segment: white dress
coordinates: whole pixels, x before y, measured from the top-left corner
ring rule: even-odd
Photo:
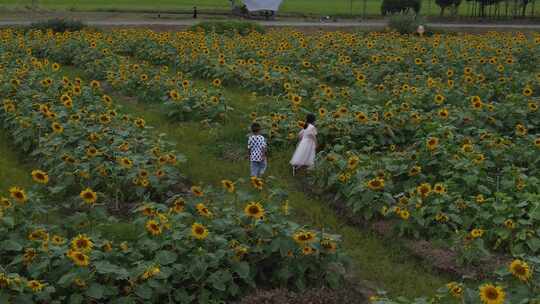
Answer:
[[[317,129],[312,125],[310,123],[306,129],[302,129],[299,133],[299,137],[300,141],[296,149],[290,162],[291,165],[296,167],[305,166],[312,168],[314,164],[316,152],[316,141]]]

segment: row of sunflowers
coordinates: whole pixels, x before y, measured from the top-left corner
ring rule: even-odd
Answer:
[[[342,256],[338,247],[339,237],[307,228],[290,221],[286,195],[259,179],[232,181],[224,180],[218,189],[194,186],[187,192],[176,194],[180,177],[178,163],[184,159],[162,138],[153,136],[144,120],[120,113],[111,97],[104,94],[98,81],[87,82],[60,76],[60,64],[30,56],[32,51],[23,32],[2,29],[0,51],[0,93],[3,101],[0,122],[17,147],[32,156],[40,167],[31,172],[35,185],[29,190],[14,185],[6,194],[0,194],[0,298],[2,303],[131,303],[173,301],[180,303],[219,303],[237,298],[258,286],[289,286],[299,288],[320,284],[338,285],[342,278]],[[134,237],[118,236],[108,229],[127,220],[134,229]],[[110,212],[119,209],[125,218],[119,219]]]
[[[113,89],[126,96],[132,96],[143,102],[163,104],[170,117],[177,120],[200,120],[204,122],[222,121],[230,109],[221,91],[221,80],[214,81],[211,87],[197,87],[194,82],[180,72],[170,70],[168,66],[156,67],[143,63],[135,62],[121,53],[114,51],[111,38],[105,39],[101,33],[80,32],[60,34],[44,33],[37,31],[26,35],[24,44],[37,58],[44,58],[68,65],[74,65],[84,70],[85,74],[93,79],[104,81]]]

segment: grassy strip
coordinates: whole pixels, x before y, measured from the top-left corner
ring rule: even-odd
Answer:
[[[169,11],[173,12],[184,11],[191,11],[195,5],[202,12],[210,12],[217,11],[226,12],[230,11],[230,2],[223,0],[161,0],[155,1],[133,0],[116,0],[112,1],[102,0],[85,1],[75,0],[38,0],[36,2],[40,8],[62,10],[105,11],[136,11],[159,12]],[[321,15],[361,15],[365,12],[368,15],[380,15],[380,7],[381,1],[377,0],[368,0],[364,1],[356,0],[339,0],[330,2],[326,0],[284,0],[280,9],[280,13],[294,13],[300,15],[312,14]],[[28,7],[32,7],[33,0],[0,0],[0,7],[12,9],[23,9]],[[438,15],[440,10],[433,0],[423,0],[421,13],[424,15]],[[459,8],[459,16],[468,16],[473,4],[470,2],[463,2]],[[503,3],[500,7],[501,14],[505,13],[505,6]],[[530,16],[531,6],[530,4],[527,11],[527,16]],[[540,14],[540,10],[535,10],[536,17]],[[488,7],[487,12],[494,8]]]
[[[0,129],[0,194],[4,195],[11,186],[20,186],[25,188],[29,187],[32,183],[30,175],[32,169],[30,165],[21,159],[20,155],[17,154],[16,151],[11,144],[11,140],[6,132],[2,129]]]

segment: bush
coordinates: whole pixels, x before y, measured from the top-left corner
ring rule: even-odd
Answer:
[[[55,32],[62,32],[71,31],[69,32],[79,31],[86,27],[82,21],[71,19],[57,18],[50,19],[43,21],[39,21],[32,23],[29,27],[29,29],[42,30],[51,30]]]
[[[388,25],[391,29],[403,34],[415,33],[419,25],[424,24],[423,20],[414,16],[410,15],[397,15],[391,17]],[[427,33],[427,29],[426,30]]]
[[[256,31],[260,33],[264,33],[265,29],[260,25],[252,22],[232,21],[216,22],[209,21],[207,22],[201,22],[192,26],[191,29],[192,31],[202,30],[207,33],[214,32],[220,34],[232,34],[237,32],[241,35],[246,35],[253,31]]]
[[[415,14],[419,14],[421,7],[421,1],[417,0],[383,0],[381,7],[381,12],[383,16],[387,14],[402,13],[407,13],[411,8]]]

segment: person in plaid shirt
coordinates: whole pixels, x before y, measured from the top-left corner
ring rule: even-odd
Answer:
[[[253,123],[251,127],[252,133],[249,137],[248,142],[249,160],[250,158],[251,176],[254,177],[260,177],[265,171],[267,167],[267,158],[266,151],[267,147],[266,140],[263,135],[260,134],[261,128],[258,123]]]

